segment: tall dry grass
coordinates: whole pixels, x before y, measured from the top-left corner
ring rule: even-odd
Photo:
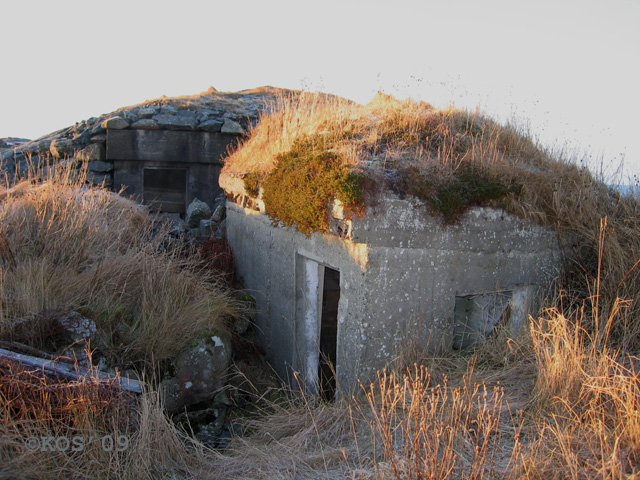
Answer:
[[[377,382],[369,386],[366,393],[369,410],[365,415],[371,415],[374,437],[380,442],[384,461],[382,470],[390,470],[396,479],[432,480],[452,478],[467,479],[498,478],[509,478],[512,467],[518,455],[520,447],[513,424],[503,425],[502,414],[511,420],[503,389],[497,386],[490,388],[485,384],[472,381],[472,369],[467,370],[469,375],[460,387],[450,387],[446,378],[440,383],[433,385],[427,368],[416,366],[401,377],[393,373],[379,372]],[[508,442],[503,441],[503,433],[510,437]]]
[[[77,310],[94,321],[99,332],[86,354],[106,356],[110,364],[122,369],[133,367],[153,380],[163,373],[158,368],[200,334],[214,332],[225,335],[227,324],[243,312],[228,290],[210,270],[203,269],[201,259],[169,245],[168,232],[153,224],[144,208],[106,189],[85,187],[84,171],[65,168],[32,171],[26,179],[0,190],[0,334],[10,336],[15,325],[46,309]],[[203,447],[179,433],[164,413],[159,395],[152,386],[137,398],[120,390],[117,385],[91,378],[69,382],[43,377],[41,372],[28,370],[5,360],[0,367],[0,478],[156,478],[189,477],[203,455]]]
[[[577,312],[570,319],[555,308],[548,310],[545,316],[532,323],[532,339],[538,361],[538,378],[532,402],[534,412],[542,417],[536,423],[538,437],[524,454],[521,466],[522,478],[555,478],[582,479],[586,478],[619,479],[639,478],[640,474],[640,363],[638,357],[613,349],[606,340],[617,317],[624,314],[625,304],[618,304],[604,320],[603,328],[594,335],[591,328],[585,325],[584,313]]]
[[[503,178],[528,171],[543,175],[552,161],[548,153],[536,145],[528,136],[512,125],[503,126],[477,112],[473,113],[450,108],[439,110],[424,102],[416,102],[410,99],[401,101],[380,93],[366,106],[333,96],[303,92],[299,94],[280,95],[270,109],[266,109],[246,140],[237,147],[225,161],[224,173],[241,176],[251,172],[268,173],[276,166],[278,154],[289,152],[297,141],[312,137],[332,151],[338,153],[343,163],[353,168],[366,170],[367,175],[383,178],[385,170],[413,166],[433,176],[448,176],[465,162],[472,162],[501,171]],[[555,169],[566,170],[566,165],[558,165]]]
[[[211,271],[202,268],[200,259],[166,247],[169,239],[166,231],[153,225],[146,211],[128,199],[103,189],[85,187],[82,176],[70,169],[53,171],[41,181],[35,175],[0,193],[0,329],[6,330],[17,320],[47,309],[75,309],[96,322],[104,352],[110,355],[112,361],[124,367],[137,361],[156,362],[172,358],[197,335],[213,330],[225,332],[227,323],[240,314],[239,306]]]
[[[198,467],[204,454],[202,447],[179,433],[163,412],[160,399],[156,392],[147,391],[137,398],[120,390],[116,384],[91,378],[68,382],[60,382],[42,377],[36,372],[27,371],[16,365],[4,365],[0,370],[0,479],[94,478],[103,479],[144,479],[167,478],[184,475]]]

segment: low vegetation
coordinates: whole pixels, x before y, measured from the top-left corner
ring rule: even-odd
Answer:
[[[446,223],[455,223],[469,206],[490,204],[556,229],[573,256],[540,312],[531,312],[529,332],[514,338],[506,329],[472,351],[432,353],[406,350],[399,359],[353,397],[326,404],[285,389],[267,391],[242,377],[242,389],[252,395],[252,412],[232,418],[238,432],[223,451],[210,451],[174,427],[164,414],[158,394],[151,389],[136,398],[109,383],[92,378],[60,384],[10,364],[0,367],[0,478],[128,478],[467,479],[628,479],[640,477],[640,277],[640,208],[635,198],[621,197],[567,159],[553,157],[512,126],[501,126],[483,116],[380,96],[364,108],[332,96],[284,96],[225,165],[225,172],[243,177],[247,193],[262,197],[273,220],[294,225],[306,234],[327,229],[328,202],[337,198],[356,216],[386,190],[415,198]],[[132,367],[152,375],[198,332],[224,328],[240,308],[214,272],[203,268],[199,259],[173,247],[165,231],[155,228],[146,213],[128,200],[100,189],[87,189],[76,171],[68,170],[41,178],[36,175],[0,192],[0,332],[8,331],[17,320],[45,309],[73,309],[94,320],[103,338],[102,352],[121,362],[121,369]],[[80,451],[30,451],[27,438],[114,439],[113,450],[92,442]],[[117,449],[117,440],[126,438],[127,448]]]
[[[160,225],[153,225],[147,212],[130,200],[102,189],[90,189],[82,185],[82,172],[68,169],[51,175],[42,182],[33,177],[1,192],[2,203],[0,208],[1,328],[8,329],[16,320],[48,309],[75,310],[95,321],[111,357],[120,360],[123,370],[135,361],[158,362],[171,358],[200,332],[212,329],[224,330],[226,321],[239,313],[229,291],[224,289],[213,272],[202,268],[198,257],[185,255],[179,248],[171,249],[172,240]]]

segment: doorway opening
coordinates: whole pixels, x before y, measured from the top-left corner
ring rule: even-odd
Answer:
[[[311,394],[329,402],[336,398],[338,364],[337,360],[338,342],[338,319],[340,295],[340,272],[306,256],[298,255],[296,265],[296,326],[298,371],[304,372],[305,389]]]
[[[338,307],[340,296],[340,271],[328,267],[324,267],[324,278],[322,292],[322,306],[320,324],[319,355],[318,370],[319,388],[319,392],[323,400],[332,401],[335,399],[336,389],[336,374],[335,369],[337,358],[337,347]]]

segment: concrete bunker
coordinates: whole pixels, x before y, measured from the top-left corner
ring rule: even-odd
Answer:
[[[188,205],[196,197],[211,206],[221,191],[218,185],[218,176],[222,167],[221,160],[227,150],[237,139],[237,135],[217,133],[161,130],[116,130],[108,129],[106,139],[106,158],[113,163],[113,181],[115,190],[124,189],[125,194],[133,197],[159,211],[171,213],[184,214]]]
[[[373,378],[375,371],[389,364],[408,345],[424,348],[463,348],[488,335],[499,321],[509,321],[513,329],[522,323],[539,292],[556,277],[562,264],[562,255],[558,238],[552,230],[494,208],[472,207],[455,225],[445,225],[410,198],[400,198],[388,191],[363,217],[344,218],[338,204],[332,210],[331,231],[305,236],[294,228],[272,223],[260,198],[249,198],[240,179],[222,172],[220,182],[227,194],[227,237],[236,257],[236,269],[246,288],[257,296],[259,334],[268,356],[277,372],[294,385],[301,384],[310,392],[332,398],[333,392],[349,394],[357,388],[358,382]],[[331,361],[331,375],[322,362],[323,354]],[[471,309],[474,304],[484,305],[484,309]]]
[[[294,228],[274,224],[268,216],[261,196],[247,193],[243,179],[252,168],[224,174],[221,161],[230,147],[257,117],[257,113],[274,94],[271,88],[232,94],[223,94],[213,91],[166,106],[164,101],[120,111],[107,119],[91,119],[50,138],[34,142],[30,151],[51,151],[56,159],[70,154],[73,146],[77,159],[88,163],[91,182],[114,187],[161,211],[183,214],[195,196],[212,206],[223,189],[227,195],[227,238],[235,254],[237,273],[248,290],[255,293],[258,311],[257,325],[264,349],[277,372],[295,385],[298,379],[307,389],[326,398],[356,389],[358,378],[365,381],[394,359],[405,345],[439,348],[461,348],[488,335],[498,323],[510,321],[512,328],[525,317],[530,300],[555,277],[563,261],[558,238],[552,230],[495,208],[473,206],[453,225],[444,225],[413,196],[398,196],[387,189],[363,217],[346,218],[338,201],[332,206],[328,231],[305,236]],[[466,117],[446,114],[439,117],[452,141],[478,142],[478,127]],[[24,151],[1,156],[8,167],[21,166]],[[379,152],[370,163],[387,157]],[[323,142],[333,137],[318,133]]]

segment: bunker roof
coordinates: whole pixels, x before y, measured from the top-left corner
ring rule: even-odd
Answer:
[[[263,111],[259,121],[239,147],[226,158],[221,177],[221,186],[231,193],[257,198],[264,202],[266,213],[275,221],[294,226],[307,235],[315,231],[327,231],[333,201],[337,199],[350,215],[362,215],[379,199],[381,193],[390,191],[400,197],[411,197],[446,223],[456,223],[469,207],[486,206],[501,208],[511,213],[560,230],[575,230],[571,222],[588,223],[594,214],[602,216],[612,213],[620,196],[593,176],[586,168],[554,155],[534,142],[526,132],[511,124],[502,125],[478,112],[469,112],[453,108],[437,109],[427,103],[397,99],[381,93],[365,106],[338,97],[302,92],[288,92],[278,96],[272,106]]]

